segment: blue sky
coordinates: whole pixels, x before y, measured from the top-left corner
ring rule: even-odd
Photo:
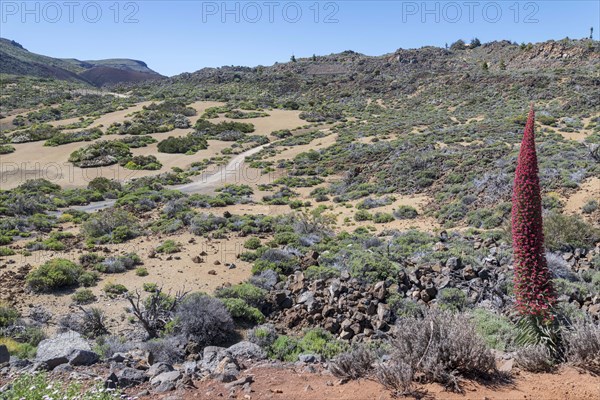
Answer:
[[[227,2],[219,1],[86,1],[66,0],[25,2],[0,0],[0,36],[15,40],[31,51],[55,57],[69,57],[81,59],[128,58],[143,60],[154,70],[169,76],[202,68],[226,65],[268,65],[289,60],[290,56],[307,57],[351,50],[370,55],[377,55],[392,52],[398,48],[413,48],[428,45],[443,46],[461,38],[467,41],[477,36],[482,42],[505,39],[518,42],[534,42],[567,37],[580,38],[589,36],[590,27],[594,26],[594,38],[598,40],[600,32],[600,1],[427,1],[280,1],[276,0]]]

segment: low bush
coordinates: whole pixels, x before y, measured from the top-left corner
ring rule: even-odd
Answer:
[[[586,370],[595,374],[600,374],[600,325],[589,320],[578,320],[570,327],[564,331],[563,336],[566,358],[568,362],[576,367]]]
[[[418,214],[417,210],[413,207],[405,205],[401,205],[398,209],[394,210],[393,214],[396,218],[401,220],[406,219],[412,219],[417,218]]]
[[[394,221],[394,217],[392,214],[380,212],[377,212],[372,215],[373,222],[378,223],[388,223]]]
[[[348,352],[344,352],[331,361],[327,366],[334,376],[341,379],[350,379],[354,380],[368,377],[373,371],[375,359],[374,354],[363,346],[360,346]]]
[[[82,267],[68,260],[57,258],[49,261],[29,273],[26,279],[29,286],[34,292],[42,292],[77,285],[80,277],[83,272]]]
[[[268,349],[274,343],[278,336],[278,335],[273,325],[265,324],[253,328],[248,331],[247,338],[249,341],[259,346],[264,349]]]
[[[124,286],[125,285],[108,282],[109,283],[106,283],[103,289],[105,293],[111,297],[112,297],[126,293],[127,293],[128,289]]]
[[[136,274],[136,276],[143,277],[148,276],[149,274],[146,268],[142,267],[138,267],[135,272]]]
[[[234,334],[234,324],[230,314],[224,304],[220,300],[201,294],[191,294],[186,297],[177,310],[175,316],[178,328],[183,335],[203,346],[214,345],[218,345],[227,341]]]
[[[247,249],[254,250],[258,249],[261,245],[261,243],[260,239],[256,237],[251,237],[253,238],[249,238],[244,244],[244,247]]]
[[[441,310],[458,311],[463,311],[467,304],[467,297],[465,293],[461,290],[457,288],[445,288],[441,289],[437,296],[438,304]]]
[[[575,248],[584,248],[588,249],[594,246],[596,242],[600,240],[600,229],[592,225],[587,223],[577,215],[570,215],[551,212],[544,217],[544,236],[546,248],[551,251],[571,250]]]
[[[198,151],[208,147],[208,143],[204,137],[191,133],[186,136],[180,137],[169,137],[159,142],[157,147],[159,152],[163,153],[194,154]]]
[[[115,208],[109,208],[92,215],[83,223],[82,230],[87,237],[95,242],[106,243],[121,243],[138,236],[140,231],[137,221],[134,215],[124,210]]]
[[[515,325],[512,324],[508,318],[494,313],[485,309],[479,308],[474,310],[472,314],[474,323],[478,334],[482,337],[488,346],[488,347],[502,351],[506,351],[513,348],[515,339],[517,335],[517,331]]]
[[[222,298],[221,300],[227,309],[230,315],[235,319],[242,320],[247,322],[256,324],[263,323],[265,319],[265,317],[260,310],[256,308],[251,306],[245,301],[241,299],[237,298]]]
[[[132,156],[130,149],[126,144],[118,141],[113,141],[101,140],[72,152],[68,161],[81,168],[106,166],[116,164],[121,160],[128,159]]]
[[[73,294],[72,298],[75,303],[79,305],[84,305],[89,304],[95,302],[97,298],[96,297],[90,289],[82,289],[77,291],[77,292]]]
[[[124,168],[132,170],[158,170],[162,168],[162,165],[158,159],[153,155],[144,156],[142,155],[138,155],[123,163]]]
[[[0,329],[11,325],[19,318],[19,312],[15,308],[3,303],[0,303]]]
[[[521,348],[516,352],[515,359],[517,365],[521,368],[527,371],[536,373],[551,372],[556,369],[556,365],[548,347],[542,344],[532,344]]]
[[[453,390],[460,391],[459,377],[486,377],[496,371],[494,357],[476,331],[468,316],[463,314],[431,310],[423,319],[413,318],[405,318],[398,321],[394,339],[390,339],[393,350],[388,367],[411,371],[410,376],[402,380],[406,381],[416,375],[421,376],[423,381],[438,382]]]
[[[318,328],[306,330],[301,338],[295,338],[283,335],[278,337],[270,348],[268,352],[271,358],[278,359],[284,361],[297,361],[300,354],[311,354],[320,355],[327,359],[332,359],[347,349],[347,345],[344,343],[335,339],[330,333]]]
[[[585,214],[590,214],[597,210],[599,207],[598,201],[594,200],[591,200],[585,203],[582,207],[582,212]]]
[[[178,243],[173,240],[167,240],[164,242],[155,249],[157,253],[171,254],[176,253],[181,251],[182,245]]]
[[[228,287],[224,287],[216,290],[215,295],[218,298],[231,298],[242,299],[249,305],[253,307],[260,307],[264,303],[267,296],[267,291],[256,286],[250,283],[242,283]]]

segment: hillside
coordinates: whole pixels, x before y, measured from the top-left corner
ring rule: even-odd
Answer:
[[[81,61],[76,59],[62,59],[49,57],[30,52],[17,42],[6,39],[0,37],[0,73],[15,75],[49,78],[87,83],[99,87],[107,84],[141,82],[140,81],[163,78],[161,75],[152,70],[142,61],[123,59],[116,59]]]

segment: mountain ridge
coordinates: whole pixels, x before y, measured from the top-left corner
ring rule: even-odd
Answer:
[[[82,82],[98,87],[110,84],[142,82],[146,80],[161,79],[165,77],[149,68],[145,62],[138,60],[120,58],[97,60],[80,60],[73,58],[64,59],[51,57],[30,52],[18,42],[4,38],[0,38],[0,73],[13,74]]]

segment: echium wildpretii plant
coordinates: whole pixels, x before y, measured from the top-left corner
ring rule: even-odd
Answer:
[[[532,104],[528,117],[520,150],[514,183],[512,202],[512,229],[514,260],[514,290],[516,298],[517,310],[524,317],[533,317],[541,322],[548,322],[552,320],[552,309],[556,299],[549,269],[545,258],[542,213],[542,208],[534,134],[534,112]]]

